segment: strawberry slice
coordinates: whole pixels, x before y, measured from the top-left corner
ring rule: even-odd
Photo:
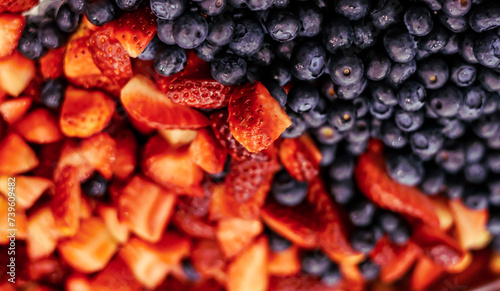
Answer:
[[[236,89],[234,93],[231,95],[228,109],[229,113],[229,126],[234,138],[238,141],[250,152],[258,152],[269,147],[291,124],[291,120],[279,104],[270,94],[266,87],[258,81],[254,84],[248,84]]]
[[[383,266],[380,275],[382,281],[386,283],[392,283],[399,279],[406,274],[422,254],[422,250],[416,244],[410,241],[408,243],[400,247],[394,246],[395,250],[395,258],[389,263]]]
[[[114,36],[121,44],[130,57],[135,58],[141,54],[155,35],[157,25],[155,16],[150,9],[150,5],[144,4],[132,12],[126,12],[121,15],[119,19],[111,24]]]
[[[435,263],[432,259],[426,256],[421,256],[417,262],[413,271],[410,278],[410,285],[413,290],[425,290],[436,281],[446,273],[443,268]]]
[[[20,95],[27,87],[30,82],[35,76],[35,70],[36,70],[34,61],[28,59],[16,51],[8,56],[0,59],[0,89],[6,92],[10,95],[16,97]]]
[[[0,175],[10,175],[10,176],[26,172],[31,170],[38,166],[39,161],[33,149],[16,133],[11,133],[0,142]]]
[[[44,79],[55,79],[63,76],[64,72],[63,71],[64,58],[66,47],[61,47],[61,48],[49,50],[46,54],[39,59],[40,71]]]
[[[56,227],[62,234],[63,236],[70,237],[77,233],[79,226],[80,214],[81,192],[80,183],[78,179],[78,169],[70,166],[64,168],[59,178],[55,180],[55,193],[52,202],[51,207],[54,216]]]
[[[137,75],[129,81],[122,90],[120,96],[123,105],[128,114],[134,118],[154,128],[163,129],[170,129],[174,128],[187,129],[199,128],[208,125],[208,119],[201,113],[191,108],[172,103],[164,94],[157,90],[153,82],[145,76]]]
[[[116,143],[116,156],[113,174],[116,178],[124,180],[128,178],[134,171],[136,167],[137,161],[137,142],[134,135],[132,131],[125,129],[118,131],[114,136]]]
[[[40,144],[51,143],[56,142],[62,139],[62,135],[59,129],[57,119],[52,113],[45,109],[41,108],[34,110],[17,123],[16,128],[17,130],[28,142]]]
[[[418,219],[426,223],[435,228],[439,228],[439,220],[435,208],[428,197],[415,187],[411,187],[400,184],[390,178],[387,172],[384,159],[381,151],[370,150],[370,146],[368,151],[358,157],[358,162],[355,169],[355,176],[359,189],[370,199],[382,208],[389,209]],[[378,148],[376,145],[371,145],[371,148]],[[372,144],[377,142],[371,141]]]
[[[16,235],[16,239],[23,240],[27,238],[28,234],[28,220],[25,212],[23,209],[15,208],[15,228],[11,224],[12,220],[9,220],[9,218],[13,218],[10,210],[8,209],[12,206],[10,202],[7,197],[0,196],[0,219],[3,219],[0,222],[0,244],[4,245],[8,245],[10,242],[10,235],[12,231],[9,229],[17,229]]]
[[[0,16],[0,34],[2,37],[0,40],[0,58],[6,57],[13,53],[18,44],[20,38],[25,24],[25,19],[22,15],[18,14],[2,13]]]
[[[263,227],[261,222],[255,219],[228,218],[218,221],[216,237],[223,252],[226,258],[231,258],[235,256],[251,244],[256,237],[261,234]]]
[[[52,181],[48,179],[40,177],[30,176],[15,176],[15,186],[16,204],[19,208],[26,209],[30,208],[41,195],[48,189],[54,186]],[[0,176],[0,192],[7,197],[9,192],[8,189],[9,176]]]
[[[31,106],[32,102],[32,97],[18,97],[18,98],[7,100],[0,103],[0,114],[3,118],[8,124],[12,124],[22,119],[22,118],[27,112]]]
[[[295,139],[284,139],[280,145],[279,154],[280,159],[284,167],[285,167],[292,177],[299,181],[310,180],[319,175],[319,164],[322,157],[321,153],[316,146],[313,140],[307,135],[305,134]]]
[[[181,207],[174,212],[173,218],[173,222],[176,227],[180,230],[189,235],[193,237],[200,238],[204,238],[211,239],[215,238],[216,232],[215,226],[208,222],[203,218],[195,215],[186,210]]]
[[[92,279],[90,283],[91,287],[92,288],[88,290],[117,291],[138,291],[142,290],[141,284],[135,279],[134,275],[131,270],[120,256],[117,256],[111,260],[102,271],[101,271]]]
[[[102,131],[110,121],[115,109],[115,102],[107,95],[100,91],[81,90],[71,86],[68,86],[65,93],[65,97],[61,111],[60,124],[63,134],[69,137],[74,137],[85,138]]]
[[[129,227],[130,231],[146,241],[153,242],[159,241],[163,232],[171,217],[175,203],[176,196],[171,194],[159,186],[139,176],[134,176],[121,192],[118,203],[119,220]],[[148,193],[148,195],[142,195],[142,193]]]
[[[132,66],[131,64],[130,57],[127,52],[118,40],[113,35],[113,27],[105,26],[91,33],[88,41],[89,45],[89,48],[92,58],[97,66],[104,75],[116,80],[120,83],[125,82],[133,76]]]
[[[220,282],[224,282],[226,279],[226,274],[225,270],[226,266],[226,261],[219,245],[215,240],[202,239],[197,242],[193,245],[193,249],[191,255],[191,259],[195,268],[201,273],[203,277],[208,278],[214,278]]]
[[[104,222],[100,218],[92,217],[81,221],[79,230],[74,237],[59,242],[57,249],[59,253],[65,262],[77,271],[85,273],[91,273],[103,269],[110,260],[117,250],[118,244],[108,230]]]
[[[65,290],[72,291],[91,291],[92,289],[91,283],[87,277],[81,274],[73,274],[68,277],[67,278],[64,285],[65,289]]]
[[[491,235],[487,228],[487,223],[489,214],[487,209],[477,210],[472,210],[468,208],[462,203],[461,199],[455,199],[448,202],[452,211],[455,223],[455,228],[461,247],[466,250],[474,249],[475,250],[484,248],[490,241],[492,236]]]
[[[7,11],[16,13],[17,12],[21,12],[26,11],[37,5],[39,2],[39,0],[1,0],[0,3],[0,12]]]
[[[197,136],[199,130],[181,129],[159,129],[158,132],[169,144],[171,146],[177,148],[182,146],[191,144]]]
[[[205,171],[209,173],[215,174],[219,173],[223,171],[227,155],[226,150],[220,146],[214,135],[212,131],[207,129],[201,129],[194,140],[191,144],[189,148],[189,152],[190,156],[194,163],[201,167]]]
[[[269,274],[273,276],[290,276],[297,275],[301,268],[301,264],[299,258],[299,248],[293,244],[292,246],[285,250],[280,252],[271,252],[270,254],[268,268]]]
[[[229,264],[227,272],[227,280],[226,287],[227,291],[264,291],[268,290],[269,278],[267,267],[268,259],[268,246],[267,237],[261,237],[245,250]]]
[[[119,220],[118,215],[118,210],[114,207],[107,205],[103,204],[99,204],[97,208],[97,212],[105,224],[108,230],[115,240],[121,244],[125,243],[129,237],[129,230],[127,225]]]
[[[33,261],[49,256],[56,249],[57,241],[61,235],[57,227],[53,213],[50,207],[46,206],[37,210],[28,217],[28,235],[26,240],[27,244],[27,250],[30,260]]]
[[[214,109],[223,107],[227,105],[231,94],[235,87],[223,85],[214,80],[209,78],[182,77],[182,76],[173,80],[166,88],[166,95],[175,103],[192,107],[210,109]]]

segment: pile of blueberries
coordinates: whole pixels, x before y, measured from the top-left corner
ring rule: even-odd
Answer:
[[[450,198],[461,198],[466,206],[472,209],[490,208],[489,229],[495,237],[492,246],[500,250],[500,85],[500,4],[495,0],[193,0],[150,0],[150,6],[157,18],[157,34],[139,58],[145,60],[154,60],[155,69],[160,75],[168,76],[183,70],[186,63],[185,49],[193,49],[200,58],[211,63],[211,75],[220,83],[230,85],[258,80],[264,84],[294,122],[281,136],[285,138],[297,137],[308,131],[317,142],[323,154],[322,173],[334,199],[347,209],[351,222],[356,228],[351,239],[354,248],[365,253],[371,252],[378,238],[385,233],[397,244],[404,244],[410,236],[410,230],[401,217],[379,209],[361,195],[352,178],[356,157],[365,150],[370,136],[383,140],[387,150],[387,168],[391,177],[401,184],[418,187],[427,195],[446,195]],[[85,14],[91,23],[101,26],[118,16],[123,11],[135,10],[144,0],[68,0],[42,17],[30,17],[18,49],[26,56],[35,59],[43,55],[46,50],[59,47],[76,28],[81,14]],[[307,185],[291,178],[286,171],[280,171],[273,182],[272,194],[279,203],[291,206],[299,204],[305,198]],[[325,284],[333,284],[340,279],[339,268],[320,252],[303,253],[303,272],[321,277]],[[360,264],[360,270],[367,279],[377,277],[378,267],[368,260]],[[274,251],[286,249],[291,243],[271,232],[270,243]],[[49,86],[51,96],[63,85]],[[283,88],[289,81],[293,85],[287,95]],[[46,102],[57,108],[61,99],[57,102]]]

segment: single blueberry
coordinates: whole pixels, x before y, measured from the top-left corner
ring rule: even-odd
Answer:
[[[182,48],[187,49],[192,49],[198,46],[205,40],[208,33],[208,25],[205,18],[199,13],[190,12],[183,15],[176,19],[174,23],[173,30],[174,37],[176,44]]]
[[[177,18],[182,15],[187,8],[188,4],[186,0],[150,0],[150,6],[153,13],[160,19],[173,20]]]
[[[154,59],[154,63],[155,69],[160,75],[166,76],[170,76],[183,70],[187,62],[187,58],[186,54],[184,50],[176,46],[164,46],[159,49]]]
[[[213,78],[220,83],[226,85],[233,85],[237,84],[242,81],[245,76],[247,69],[247,64],[245,60],[239,57],[234,55],[227,54],[219,58],[216,58],[211,64],[211,73]]]

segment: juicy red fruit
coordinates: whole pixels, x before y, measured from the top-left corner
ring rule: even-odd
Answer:
[[[179,77],[172,81],[167,88],[166,95],[175,103],[192,107],[211,109],[221,108],[227,105],[230,94],[232,93],[233,87],[220,84],[215,80],[200,78]]]

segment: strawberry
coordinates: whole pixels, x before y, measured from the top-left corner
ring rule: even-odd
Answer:
[[[141,284],[135,279],[134,275],[131,270],[123,260],[120,256],[116,256],[107,264],[105,268],[101,271],[90,281],[91,289],[88,290],[117,291],[138,291],[142,290]]]
[[[219,245],[215,240],[202,239],[197,242],[193,245],[193,249],[191,253],[191,259],[195,268],[200,272],[203,277],[208,278],[214,278],[220,282],[224,282],[226,278],[225,267],[226,269],[226,261]]]
[[[40,177],[30,176],[16,176],[15,178],[16,188],[15,186],[16,202],[16,206],[22,209],[26,209],[30,208],[41,195],[48,189],[54,186],[52,181],[48,179]],[[8,176],[0,176],[0,192],[4,194],[7,198],[9,192],[8,189]]]
[[[384,266],[388,265],[393,262],[396,258],[396,254],[395,250],[396,246],[389,239],[387,235],[385,235],[379,239],[369,255],[370,259],[375,263],[380,266]]]
[[[293,244],[292,246],[285,250],[278,252],[271,252],[270,254],[268,268],[269,274],[273,276],[292,276],[298,274],[301,268],[301,263],[299,259],[299,248]]]
[[[20,96],[23,96],[30,97],[34,100],[40,100],[41,95],[40,95],[44,81],[43,77],[39,69],[37,69],[33,78],[28,84],[27,86],[21,94]]]
[[[52,210],[47,205],[30,214],[28,221],[28,235],[26,240],[27,244],[27,248],[28,256],[32,262],[41,258],[48,257],[56,249],[57,241],[61,235],[58,229],[57,230],[55,219]]]
[[[98,91],[81,90],[71,86],[68,86],[65,93],[65,98],[61,109],[60,124],[63,134],[69,137],[76,137],[83,138],[88,137],[103,130],[111,119],[113,113],[115,109],[115,102],[107,95],[102,92]]]
[[[466,250],[475,249],[482,249],[491,241],[491,235],[487,228],[487,223],[489,214],[487,209],[477,210],[471,210],[464,205],[460,199],[455,199],[448,202],[452,211],[455,223],[455,228],[461,247]]]
[[[394,282],[404,276],[418,259],[421,255],[422,251],[416,244],[410,241],[408,243],[400,247],[395,247],[395,255],[394,260],[387,264],[383,266],[381,272],[380,276],[382,281],[386,283],[390,283]]]
[[[204,238],[211,239],[215,238],[216,230],[215,226],[210,223],[206,221],[201,217],[197,216],[183,208],[179,207],[175,212],[173,216],[173,222],[176,227],[180,230],[189,235],[193,237],[200,238]]]
[[[217,226],[216,238],[226,258],[231,258],[235,256],[251,244],[256,237],[262,233],[263,229],[262,223],[258,220],[254,219],[226,218],[225,219],[219,220]]]
[[[268,243],[266,237],[262,236],[245,250],[229,264],[227,272],[227,280],[226,287],[227,291],[264,291],[268,290],[269,278],[267,269],[268,257]]]
[[[162,234],[172,215],[176,197],[157,185],[139,176],[134,176],[125,187],[118,199],[118,209],[120,221],[129,227],[129,230],[141,238],[150,242],[156,242],[160,239]],[[148,193],[148,195],[142,195],[142,193]]]
[[[79,230],[74,237],[59,242],[57,249],[64,261],[77,271],[85,273],[91,273],[103,269],[117,250],[118,244],[112,236],[101,219],[96,217],[92,217],[81,221]]]
[[[324,284],[317,278],[311,276],[301,275],[296,276],[286,277],[272,277],[270,281],[270,286],[268,291],[338,291],[342,290],[359,291],[364,290],[363,286],[359,283],[341,284],[334,286],[328,286]]]
[[[500,252],[496,251],[494,251],[491,259],[489,265],[490,270],[495,274],[500,274]]]
[[[103,204],[99,204],[97,208],[97,212],[105,224],[108,230],[113,237],[118,243],[123,244],[128,240],[129,236],[129,231],[128,226],[123,223],[124,222],[119,221],[118,214],[118,210],[114,207],[107,205]]]
[[[43,259],[39,260],[29,263],[28,268],[29,276],[31,280],[41,282],[51,283],[55,285],[61,284],[64,279],[65,273],[67,269],[63,262],[54,257],[50,257]]]
[[[0,58],[5,57],[13,53],[18,44],[20,38],[25,24],[25,19],[21,14],[0,13],[0,35],[4,36],[0,40]]]
[[[27,112],[31,106],[32,102],[32,97],[17,97],[19,98],[11,99],[7,100],[0,103],[0,114],[3,118],[8,124],[12,124],[20,120]]]
[[[149,5],[145,4],[132,12],[126,12],[120,16],[120,18],[115,22],[111,23],[113,35],[121,44],[130,57],[135,58],[141,54],[155,35],[156,31],[156,17],[152,12]]]
[[[70,291],[91,291],[92,289],[91,283],[87,277],[81,274],[73,274],[68,277],[67,278],[65,282],[65,290]]]
[[[57,119],[52,113],[45,109],[40,108],[34,110],[17,123],[16,128],[17,130],[28,142],[40,144],[51,143],[56,142],[62,139],[62,135],[60,131],[58,126]]]
[[[183,77],[181,76],[170,82],[165,93],[173,102],[182,105],[199,108],[214,109],[223,107],[227,105],[231,94],[234,89],[233,86],[229,86],[223,85],[212,79],[208,78],[203,78]]]
[[[7,11],[16,13],[26,11],[37,5],[39,2],[39,0],[1,0],[0,3],[0,12]]]
[[[36,70],[34,61],[28,59],[16,51],[8,56],[0,59],[0,89],[4,91],[8,94],[15,97],[19,96],[27,87],[30,82],[35,76],[35,70]]]
[[[180,129],[190,129],[202,127],[208,125],[208,119],[201,113],[191,108],[172,103],[164,94],[157,90],[152,81],[145,76],[137,75],[129,81],[121,91],[120,98],[125,109],[130,116],[154,128],[165,129],[179,128]]]
[[[415,187],[411,187],[400,184],[390,178],[387,172],[384,159],[382,153],[372,149],[381,147],[374,145],[379,142],[372,141],[368,151],[358,157],[358,162],[355,169],[355,176],[359,189],[370,199],[382,208],[384,208],[416,218],[428,224],[433,227],[439,228],[439,220],[435,208],[428,197]]]
[[[0,142],[0,175],[14,175],[26,172],[38,166],[39,162],[35,152],[33,150],[19,135],[15,133],[11,133],[2,140]]]
[[[88,40],[88,45],[92,58],[97,66],[104,75],[121,82],[125,82],[133,76],[132,68],[130,58],[124,48],[117,39],[113,36],[113,32],[112,28],[108,26],[104,26],[91,34]]]
[[[190,144],[194,141],[197,136],[198,132],[198,130],[181,129],[159,129],[158,132],[169,144],[171,146],[177,148],[186,145]]]
[[[223,291],[223,286],[215,280],[205,280],[197,282],[185,282],[179,279],[170,277],[160,286],[159,286],[157,290],[165,290],[188,291]]]
[[[412,290],[425,290],[439,278],[443,276],[445,272],[443,268],[435,263],[433,260],[426,256],[421,256],[418,260],[412,273],[411,272],[410,285]]]
[[[310,180],[319,175],[319,164],[322,158],[321,153],[316,146],[313,140],[307,135],[305,134],[295,139],[284,139],[280,145],[279,152],[279,156],[283,166],[287,169],[288,173],[297,180],[302,181]]]
[[[63,66],[64,58],[66,47],[61,47],[61,48],[49,50],[46,54],[39,59],[40,70],[42,75],[44,79],[55,79],[63,76]]]
[[[11,232],[10,229],[17,228],[16,239],[23,240],[27,238],[28,234],[28,220],[25,212],[23,209],[15,208],[15,227],[13,227],[9,224],[13,221],[7,218],[13,218],[9,209],[11,206],[7,197],[0,196],[0,219],[3,219],[0,222],[0,244],[9,244],[10,240],[9,236]]]
[[[55,180],[55,193],[51,205],[57,229],[58,228],[63,236],[71,236],[75,235],[79,228],[81,193],[80,184],[78,178],[77,168],[69,166],[64,168],[59,178]]]
[[[238,141],[250,152],[258,152],[269,147],[291,124],[291,120],[279,104],[270,94],[266,87],[258,81],[254,84],[248,84],[236,89],[231,96],[228,109],[229,115],[229,126],[234,138]]]
[[[116,178],[124,180],[128,178],[134,171],[136,167],[137,159],[137,142],[134,135],[132,131],[126,129],[122,129],[117,132],[114,136],[116,143],[116,156],[114,170],[113,174]]]
[[[432,196],[430,201],[431,201],[435,208],[439,221],[441,230],[446,231],[450,229],[453,225],[454,224],[454,220],[451,209],[449,205],[448,200],[446,197],[438,196]]]
[[[347,263],[340,263],[339,266],[340,271],[343,278],[348,281],[361,283],[365,283],[365,280],[357,264]]]
[[[210,201],[208,209],[208,214],[209,220],[216,221],[228,217],[233,217],[234,209],[231,208],[228,202],[229,199],[226,199],[226,196],[229,197],[229,195],[226,195],[226,189],[224,183],[217,184],[212,182],[208,187],[210,194]]]

